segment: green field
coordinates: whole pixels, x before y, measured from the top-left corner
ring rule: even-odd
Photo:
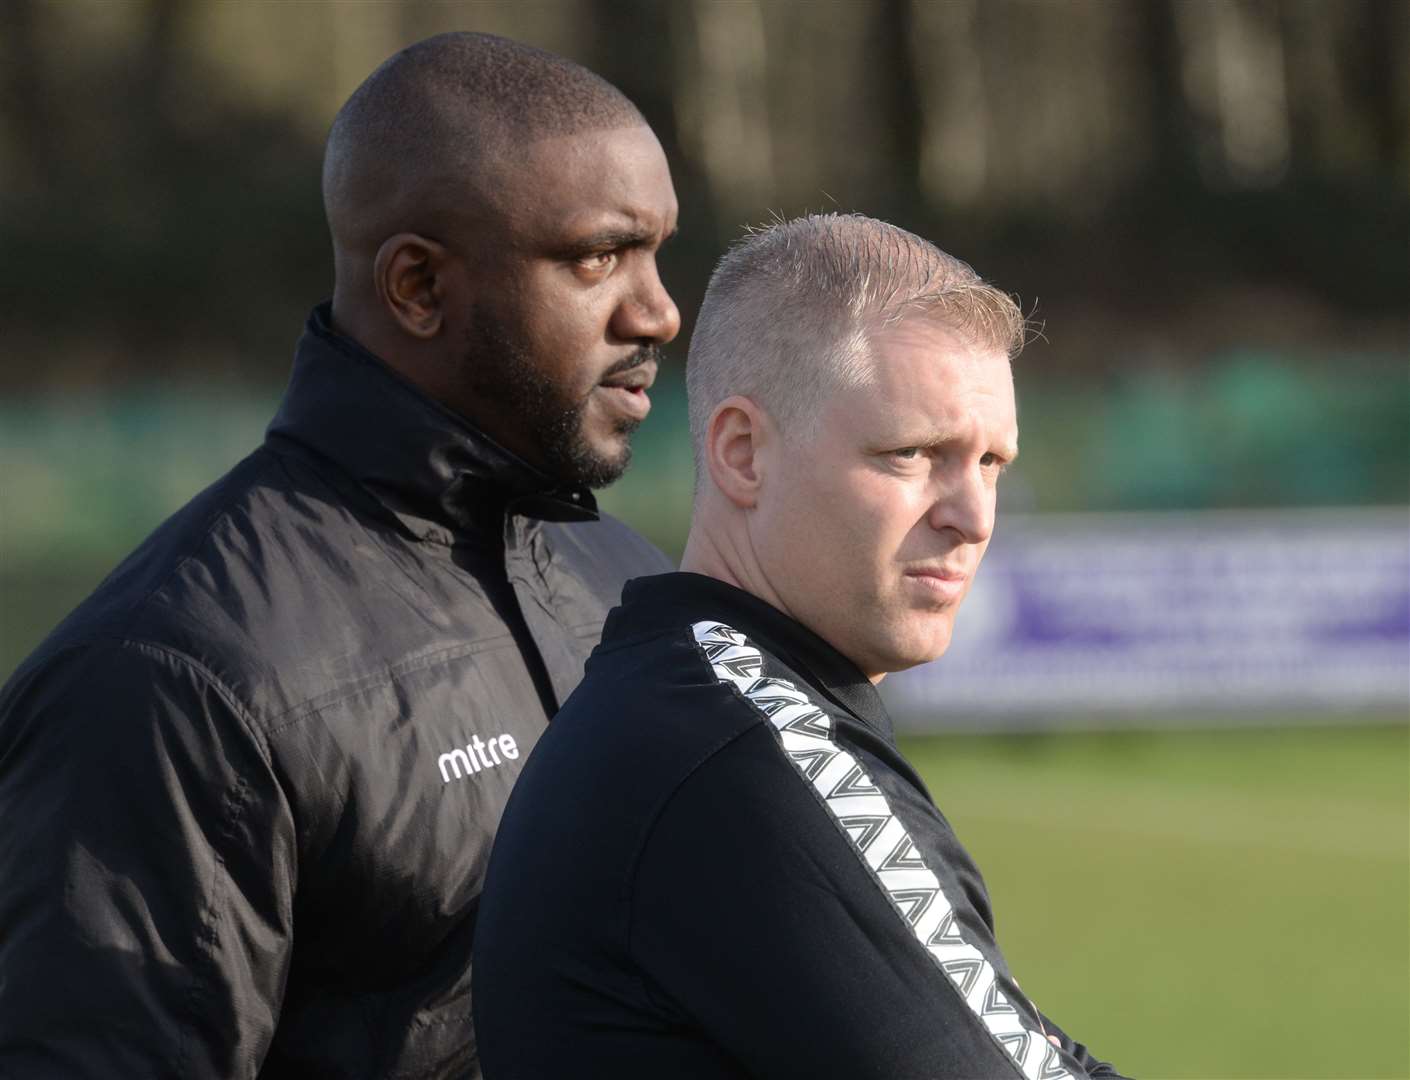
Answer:
[[[904,747],[985,874],[996,911],[999,939],[1015,973],[1044,1011],[1106,1058],[1136,1077],[1410,1078],[1410,732],[1406,727],[1335,727],[909,738]],[[93,583],[82,576],[0,576],[0,651],[6,672],[53,621]]]
[[[904,746],[983,871],[994,903],[999,940],[1015,974],[1046,1013],[1130,1075],[1141,1077],[1410,1078],[1410,730],[1373,728],[914,738]]]
[[[910,738],[905,747],[987,877],[1001,942],[1015,974],[1045,1012],[1129,1074],[1141,1077],[1410,1078],[1410,735],[1405,727],[1335,727]],[[103,572],[97,566],[69,566],[66,573],[0,576],[0,667],[6,671]]]

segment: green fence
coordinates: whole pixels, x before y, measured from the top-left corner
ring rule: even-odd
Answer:
[[[1320,363],[1248,351],[1181,368],[1136,364],[1100,381],[1068,379],[1041,369],[1038,357],[1018,362],[1022,460],[1006,479],[1001,498],[1010,510],[1040,511],[1330,505],[1404,504],[1410,496],[1410,375],[1402,357],[1359,357]],[[112,395],[0,400],[0,673],[7,672],[91,586],[163,518],[256,445],[277,403],[280,388],[233,385],[188,387],[139,386]],[[675,368],[666,371],[653,394],[656,408],[636,438],[635,462],[625,479],[603,494],[602,503],[674,555],[680,553],[688,521],[692,480],[683,381]]]

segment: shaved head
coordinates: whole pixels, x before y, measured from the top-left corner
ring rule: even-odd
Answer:
[[[443,34],[421,41],[392,56],[366,79],[337,114],[328,137],[323,168],[323,197],[335,251],[370,255],[387,235],[410,232],[435,237],[494,208],[496,175],[514,162],[525,145],[546,138],[646,123],[637,108],[611,84],[580,65],[539,49],[489,34],[461,32]]]
[[[656,273],[656,252],[676,228],[678,209],[665,153],[637,108],[610,83],[570,60],[503,38],[473,32],[430,37],[395,54],[370,75],[338,112],[327,140],[322,191],[335,254],[332,329],[356,342],[432,399],[451,409],[504,449],[562,481],[593,487],[612,482],[629,461],[631,433],[651,406],[647,392],[659,360],[655,349],[675,337],[680,316]]]

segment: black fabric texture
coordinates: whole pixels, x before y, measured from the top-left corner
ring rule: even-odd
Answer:
[[[478,926],[474,997],[484,1073],[491,1080],[561,1077],[804,1077],[947,1078],[1118,1075],[1046,1021],[1013,981],[995,940],[988,897],[979,872],[895,743],[889,718],[875,687],[823,640],[764,602],[714,579],[682,573],[632,581],[588,664],[587,674],[536,748],[508,804],[491,860]],[[972,972],[946,973],[848,834],[848,827],[785,751],[769,715],[769,696],[786,682],[807,698],[792,714],[820,713],[841,756],[828,758],[890,804],[899,858],[925,860],[953,913],[942,932],[961,935],[986,965],[993,1004],[1018,1031],[1006,1045],[961,988]],[[744,635],[763,663],[735,683],[723,681],[692,626],[719,623]],[[1029,1048],[1026,1074],[1008,1047]]]
[[[326,304],[310,316],[287,393],[261,447],[157,529],[15,672],[0,697],[0,1077],[462,1077],[479,1075],[470,1006],[470,950],[490,844],[511,786],[552,714],[582,676],[583,664],[627,578],[670,568],[655,547],[597,510],[590,492],[554,483],[415,390],[362,348],[331,331]]]

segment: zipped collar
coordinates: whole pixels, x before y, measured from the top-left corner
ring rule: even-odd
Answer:
[[[854,664],[814,632],[760,598],[717,579],[686,571],[632,579],[625,584],[621,605],[610,613],[602,633],[603,650],[664,630],[677,630],[700,620],[716,620],[732,627],[797,673],[815,689],[878,733],[888,742],[894,743],[893,727],[888,712],[876,688]]]
[[[589,521],[598,518],[595,500],[589,489],[557,482],[490,439],[458,414],[432,400],[361,345],[331,329],[331,302],[314,307],[297,347],[292,376],[280,407],[267,432],[267,439],[294,441],[337,465],[367,491],[416,538],[450,543],[465,532],[499,533],[505,512],[548,521]]]

